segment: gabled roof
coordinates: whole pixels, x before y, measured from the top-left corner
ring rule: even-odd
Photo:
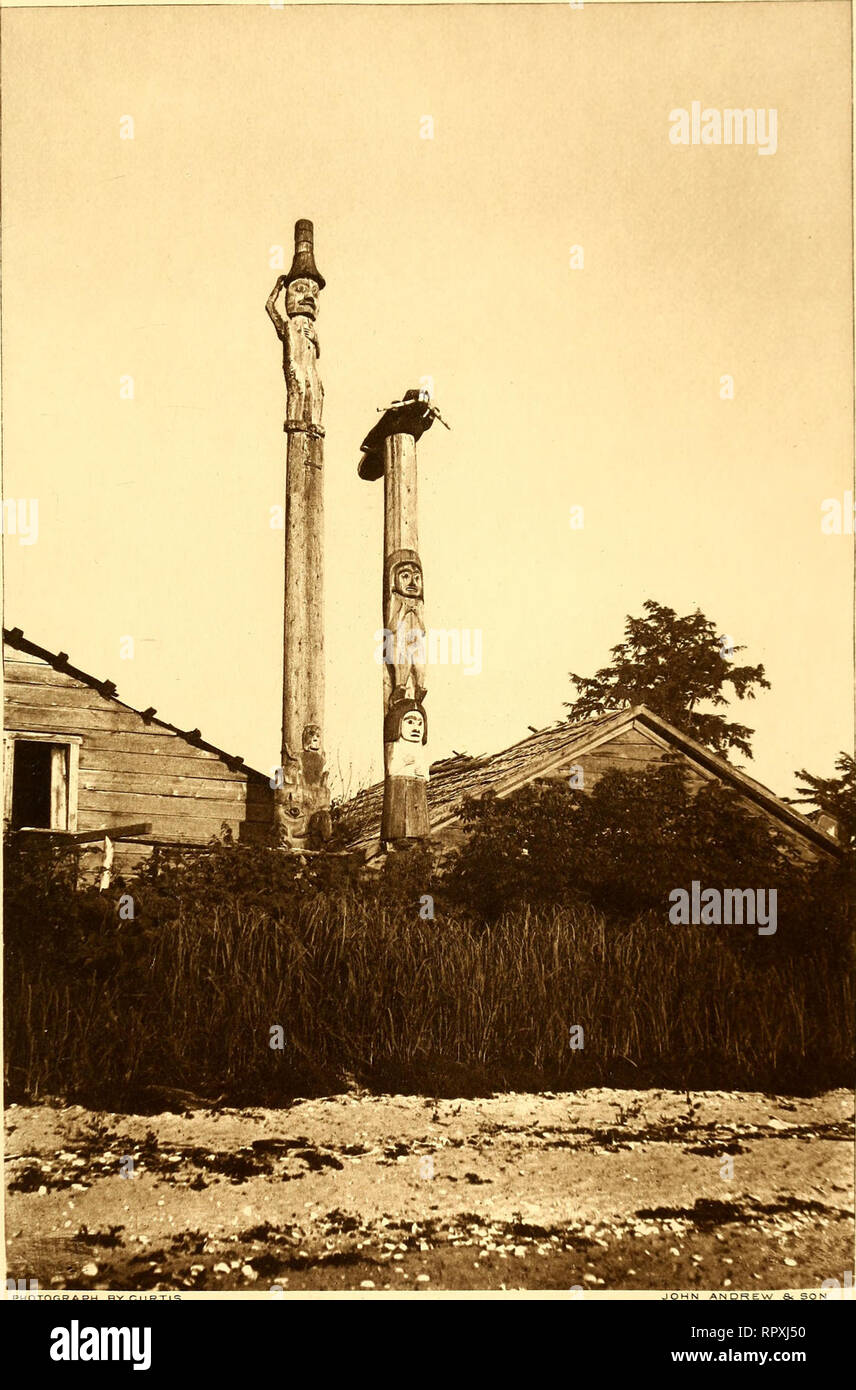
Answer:
[[[428,787],[428,807],[432,833],[440,831],[457,821],[461,802],[465,796],[479,797],[490,791],[502,798],[540,777],[545,777],[632,727],[647,730],[655,739],[684,753],[689,759],[730,785],[793,830],[826,851],[841,852],[836,840],[764,786],[643,705],[574,723],[564,721],[540,731],[499,753],[477,757],[458,755],[431,765]],[[363,845],[379,835],[383,790],[382,782],[361,792],[346,805],[351,843]]]
[[[246,765],[242,757],[230,753],[203,739],[198,729],[186,731],[156,717],[154,708],[141,711],[119,700],[116,693],[116,686],[112,681],[99,679],[71,664],[65,652],[55,653],[27,639],[20,628],[9,630],[3,628],[3,641],[14,649],[26,652],[44,661],[54,669],[75,679],[97,691],[103,698],[111,700],[120,708],[137,715],[148,725],[154,725],[178,736],[194,748],[215,753],[233,770],[245,773],[251,780],[262,780],[269,786],[269,778],[257,770]]]

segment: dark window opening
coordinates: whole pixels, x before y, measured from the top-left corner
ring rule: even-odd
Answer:
[[[12,829],[18,829],[24,827],[51,828],[51,793],[52,745],[48,743],[15,740],[14,752],[12,806]]]

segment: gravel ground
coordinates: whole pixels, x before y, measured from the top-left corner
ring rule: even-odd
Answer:
[[[841,1090],[810,1099],[731,1092],[682,1093],[594,1089],[573,1093],[507,1094],[455,1101],[358,1092],[295,1102],[283,1109],[196,1109],[139,1116],[97,1113],[72,1105],[10,1106],[6,1126],[6,1210],[7,1276],[38,1281],[40,1289],[107,1290],[283,1290],[696,1290],[719,1291],[811,1290],[853,1268],[853,1096]]]

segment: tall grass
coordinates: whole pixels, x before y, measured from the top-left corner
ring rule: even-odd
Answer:
[[[322,895],[299,903],[279,922],[257,906],[225,905],[203,913],[183,906],[174,920],[161,924],[118,969],[76,966],[72,977],[55,956],[27,958],[6,980],[6,1080],[14,1097],[62,1094],[115,1108],[136,1104],[148,1085],[177,1087],[237,1101],[274,1103],[291,1095],[329,1091],[353,1079],[367,1085],[450,1094],[517,1086],[636,1085],[807,1090],[849,1081],[853,1044],[853,989],[847,963],[826,952],[807,962],[776,955],[776,939],[739,939],[718,928],[668,926],[654,916],[618,926],[589,909],[522,911],[486,927],[454,915],[423,922],[414,911],[377,907],[354,893],[334,900]],[[583,1049],[568,1046],[571,1025],[583,1026]],[[284,1050],[269,1046],[274,1025],[284,1028]]]

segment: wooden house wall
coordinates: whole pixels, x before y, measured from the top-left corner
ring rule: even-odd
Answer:
[[[264,781],[242,770],[233,770],[219,754],[193,746],[179,734],[154,723],[74,677],[57,670],[42,659],[4,644],[5,692],[4,728],[11,731],[67,734],[80,736],[76,830],[81,831],[151,821],[151,833],[135,844],[121,842],[115,846],[115,865],[146,856],[154,843],[204,844],[227,824],[237,840],[259,840],[271,823],[273,793]]]

